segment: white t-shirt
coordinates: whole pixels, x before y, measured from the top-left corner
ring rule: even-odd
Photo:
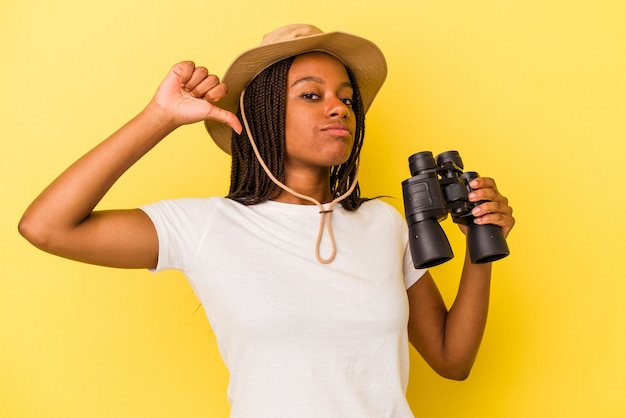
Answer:
[[[226,198],[213,197],[204,199],[187,199],[164,201],[142,207],[156,225],[159,241],[158,270],[174,268],[184,272],[204,308],[217,339],[220,352],[230,373],[229,396],[232,418],[393,418],[413,417],[405,397],[408,380],[409,361],[407,329],[408,307],[406,290],[420,278],[424,271],[414,269],[408,247],[406,222],[393,207],[379,200],[365,202],[356,212],[349,212],[336,204],[332,217],[332,226],[337,248],[336,258],[329,264],[320,264],[315,258],[315,245],[320,219],[318,207],[274,202],[245,206]],[[326,233],[321,246],[321,257],[327,257],[330,248]]]

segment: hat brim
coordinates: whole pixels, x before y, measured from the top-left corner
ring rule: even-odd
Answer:
[[[228,89],[227,95],[218,101],[217,106],[236,114],[239,107],[239,98],[243,89],[264,69],[281,60],[293,56],[316,51],[323,52],[333,55],[345,64],[354,74],[363,100],[364,110],[368,110],[385,80],[387,73],[386,61],[382,52],[374,43],[366,39],[350,34],[336,31],[318,34],[270,44],[261,46],[248,50],[237,57],[230,66],[222,79]],[[222,123],[210,120],[205,120],[205,126],[208,132],[218,146],[227,153],[231,153],[232,128]]]

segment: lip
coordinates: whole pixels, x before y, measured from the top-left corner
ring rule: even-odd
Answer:
[[[351,136],[351,133],[347,126],[347,125],[340,123],[335,123],[327,126],[322,129],[322,131],[329,133],[336,136]]]

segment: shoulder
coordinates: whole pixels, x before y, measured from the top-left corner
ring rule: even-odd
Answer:
[[[171,220],[176,219],[180,221],[189,220],[206,219],[208,215],[214,214],[226,206],[238,203],[222,197],[208,197],[206,198],[190,198],[170,199],[164,200],[141,206],[140,209],[148,214],[152,218],[165,218]]]
[[[361,205],[358,210],[373,216],[387,218],[397,224],[404,224],[404,218],[396,208],[391,204],[380,199],[373,199],[365,202]]]

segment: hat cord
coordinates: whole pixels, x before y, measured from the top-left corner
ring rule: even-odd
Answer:
[[[245,88],[240,95],[240,108],[244,125],[250,142],[257,159],[265,172],[274,183],[287,192],[297,197],[311,202],[318,206],[320,215],[320,223],[316,243],[315,251],[317,260],[322,264],[328,264],[333,261],[336,255],[336,246],[331,224],[331,217],[334,205],[349,196],[354,190],[357,184],[360,164],[358,160],[353,181],[348,191],[328,204],[328,208],[326,210],[321,203],[314,198],[299,193],[285,185],[275,177],[265,163],[259,152],[250,130],[245,113],[244,104],[244,100]],[[331,245],[331,253],[328,258],[322,258],[320,252],[320,248],[326,222],[327,222],[327,230]]]

